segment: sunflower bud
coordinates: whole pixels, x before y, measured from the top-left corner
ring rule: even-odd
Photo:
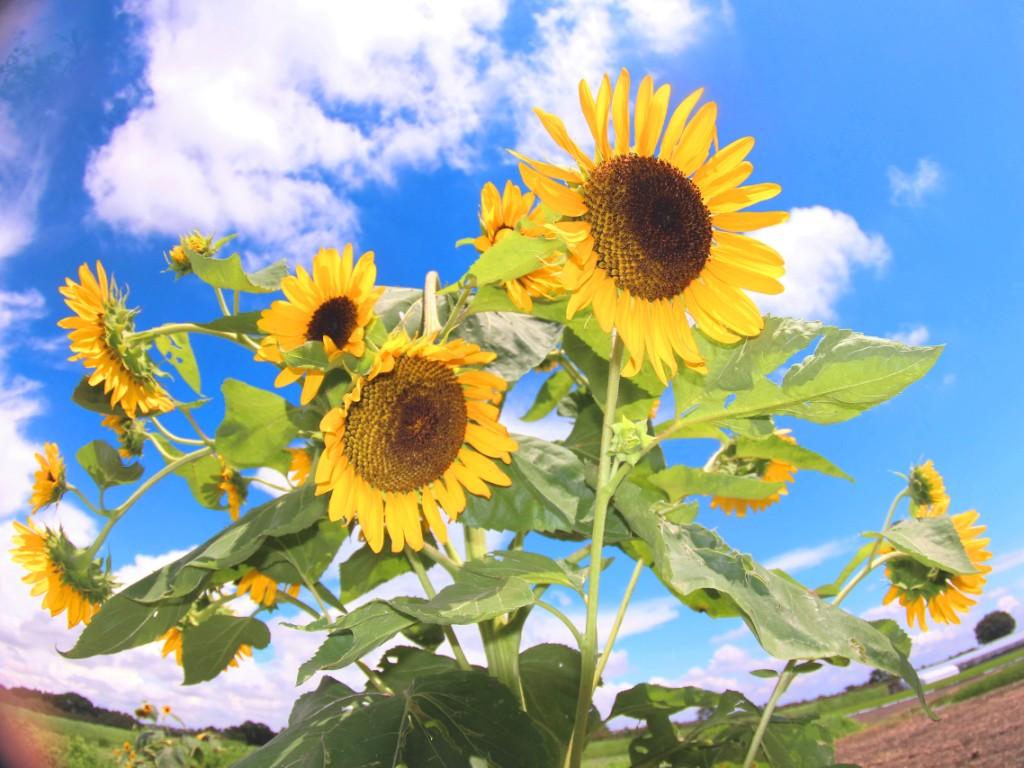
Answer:
[[[191,233],[181,236],[179,243],[174,246],[164,256],[171,271],[175,273],[176,277],[181,277],[193,272],[189,253],[201,256],[207,256],[213,253],[213,236],[202,235],[197,229]]]
[[[911,501],[911,512],[916,517],[930,517],[943,516],[947,511],[951,500],[946,490],[942,476],[935,469],[932,461],[928,460],[922,464],[912,467],[908,479],[908,491]]]

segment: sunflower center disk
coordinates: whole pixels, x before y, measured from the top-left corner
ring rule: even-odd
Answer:
[[[695,184],[672,165],[657,158],[625,154],[597,166],[581,190],[588,210],[585,218],[590,224],[599,265],[615,280],[617,286],[646,301],[670,298],[679,294],[699,275],[709,255],[712,238],[710,215]]]
[[[415,357],[399,357],[393,370],[364,383],[361,398],[349,407],[343,440],[344,452],[356,471],[372,486],[382,491],[407,492],[424,486],[441,477],[455,459],[465,439],[468,417],[464,393],[452,371],[442,363]]]
[[[325,336],[330,338],[338,348],[342,347],[346,344],[357,325],[358,313],[355,303],[347,297],[335,297],[321,304],[313,314],[307,326],[306,337],[308,341],[321,341]]]

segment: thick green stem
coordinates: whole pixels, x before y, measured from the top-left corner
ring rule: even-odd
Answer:
[[[615,641],[620,630],[631,598],[639,577],[644,567],[644,561],[637,560],[624,594],[619,606],[617,614],[601,655],[595,672],[593,684],[595,688],[599,685],[600,679],[611,655]]]
[[[858,584],[875,568],[889,560],[899,556],[903,553],[895,552],[889,552],[875,559],[869,559],[868,564],[848,581],[836,596],[832,604],[837,607],[850,593],[854,587]]]
[[[199,440],[190,438],[184,438],[173,433],[168,429],[154,416],[149,418],[154,427],[167,439],[180,444],[185,445],[199,446],[207,444],[203,440]]]
[[[465,315],[463,311],[467,305],[473,289],[476,280],[467,280],[462,287],[458,296],[456,302],[439,334],[439,338],[440,342],[447,341],[449,335],[460,322],[464,319]]]
[[[436,591],[432,584],[426,571],[419,559],[410,549],[406,547],[405,554],[407,559],[421,584],[428,598],[436,597]],[[456,660],[461,669],[470,670],[471,666],[451,626],[442,626],[443,632],[451,647]]]
[[[794,669],[797,663],[795,660],[790,660],[780,674],[775,687],[764,709],[741,768],[751,768],[754,764],[755,760],[768,725],[780,698],[787,689],[796,675]]]
[[[219,287],[214,287],[219,307],[224,316],[229,316],[231,313],[227,305],[223,292]]]
[[[581,650],[581,663],[580,686],[568,765],[572,768],[581,768],[589,715],[594,689],[594,676],[597,668],[599,591],[601,573],[603,565],[603,552],[605,525],[608,507],[614,490],[612,481],[612,427],[615,422],[622,361],[622,343],[613,331],[602,429],[590,551],[586,623]]]
[[[895,496],[889,508],[880,533],[884,533],[890,525],[898,505],[903,498],[909,495],[909,491],[905,489]],[[871,569],[874,559],[881,545],[882,539],[881,534],[876,540],[866,562],[869,571]]]

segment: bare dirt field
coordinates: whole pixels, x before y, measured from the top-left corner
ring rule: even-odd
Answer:
[[[944,708],[939,713],[940,722],[932,722],[922,713],[896,718],[891,723],[874,725],[867,730],[844,738],[837,745],[837,763],[852,763],[866,768],[1011,768],[1024,765],[1024,682]]]

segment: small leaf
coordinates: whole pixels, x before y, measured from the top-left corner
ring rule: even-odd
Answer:
[[[538,553],[522,551],[494,551],[481,559],[465,562],[462,572],[475,574],[495,579],[504,579],[515,577],[533,584],[557,584],[579,591],[583,585],[585,576],[578,568],[559,562]]]
[[[786,486],[784,483],[767,482],[754,478],[707,471],[681,465],[676,465],[651,475],[648,482],[664,491],[672,502],[696,494],[755,500],[768,498]]]
[[[143,473],[143,466],[136,461],[125,466],[117,450],[102,440],[95,440],[82,447],[76,454],[77,461],[86,471],[101,490],[113,486],[133,483],[139,479]]]
[[[531,422],[536,421],[546,416],[553,411],[558,404],[571,390],[574,383],[571,377],[563,368],[559,368],[543,383],[531,407],[521,419],[525,422]]]
[[[963,543],[950,518],[909,518],[896,523],[881,534],[893,547],[928,567],[935,568],[954,574],[970,574],[979,572],[965,552]]]
[[[88,383],[88,376],[84,376],[77,384],[72,394],[72,401],[84,409],[100,414],[124,416],[124,411],[120,406],[112,407],[110,401],[110,396],[104,393],[101,386],[95,386]]]
[[[283,451],[297,435],[294,410],[285,399],[275,394],[234,379],[226,379],[222,387],[225,403],[225,418],[217,430],[215,438],[216,449],[231,466],[238,468],[252,468],[268,466],[284,471],[288,469],[288,455]]]
[[[249,335],[262,335],[258,327],[258,323],[262,312],[255,312],[245,312],[221,317],[206,323],[196,323],[200,327],[211,330],[236,333],[241,333]]]
[[[510,280],[520,277],[536,270],[542,266],[544,259],[557,251],[562,247],[560,242],[554,239],[525,237],[517,232],[508,232],[501,240],[486,251],[470,266],[468,273],[476,278],[478,287]]]
[[[737,438],[736,456],[774,459],[788,463],[802,470],[813,470],[828,475],[848,480],[852,482],[853,478],[823,457],[801,445],[793,444],[775,434],[760,438],[741,436]]]
[[[276,291],[288,272],[287,262],[282,259],[266,267],[250,273],[246,272],[242,266],[241,259],[237,253],[224,258],[203,255],[187,250],[193,271],[201,280],[215,287],[253,293],[266,293]]]
[[[348,603],[373,589],[401,575],[412,571],[412,567],[404,553],[395,554],[388,552],[375,553],[365,544],[340,564],[341,602]],[[418,555],[412,555],[419,558],[426,569],[433,567],[434,562]]]
[[[195,626],[185,626],[182,638],[182,659],[184,670],[184,684],[189,685],[213,679],[226,669],[242,645],[247,645],[253,648],[264,648],[270,643],[270,632],[264,623],[256,619],[222,615],[215,615]]]
[[[287,351],[282,351],[282,356],[286,364],[292,367],[325,370],[331,366],[323,342],[318,340],[304,342],[306,343]]]
[[[188,333],[183,332],[156,336],[155,345],[165,360],[176,369],[183,379],[195,393],[201,395],[201,383],[199,369],[190,342]]]
[[[779,673],[775,670],[766,668],[764,669],[759,669],[751,670],[750,674],[756,677],[763,678],[777,678]]]
[[[425,601],[409,598],[398,598],[391,603],[395,608],[424,622],[442,624],[472,624],[494,618],[534,603],[536,596],[530,584],[522,579],[515,577],[499,579],[487,577],[476,573],[460,571],[454,583],[444,588],[432,599]]]

